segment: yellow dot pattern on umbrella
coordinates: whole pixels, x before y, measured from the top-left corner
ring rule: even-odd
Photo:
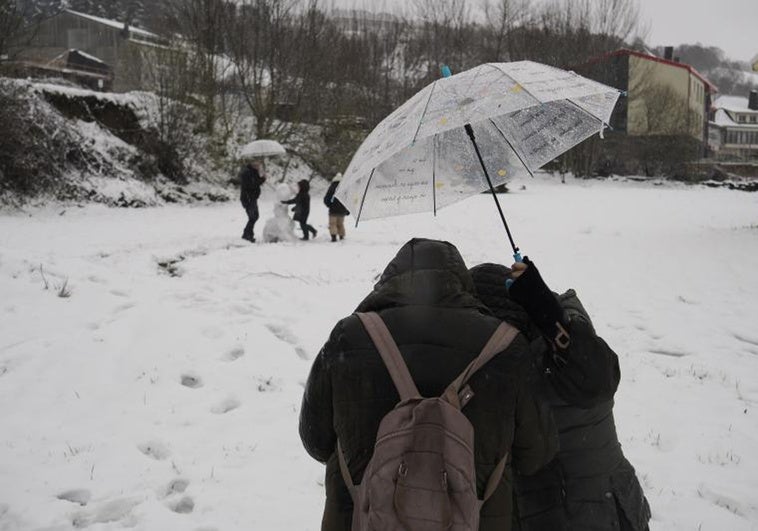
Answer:
[[[442,182],[436,182],[435,184],[435,188],[437,189],[441,189],[446,185]]]
[[[510,92],[516,94],[520,93],[523,89],[522,85],[518,84],[516,84],[512,89],[511,87]]]
[[[501,169],[497,172],[500,177],[502,177],[506,176],[507,172],[505,169]]]
[[[443,116],[439,121],[439,124],[443,126],[447,124],[448,122],[448,118]]]

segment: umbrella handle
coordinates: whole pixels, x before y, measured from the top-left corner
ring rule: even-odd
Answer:
[[[441,73],[444,78],[451,77],[452,73],[450,67],[447,65],[443,65],[441,68]]]
[[[515,251],[513,255],[514,261],[519,263],[523,262],[523,259],[521,254],[519,251]],[[514,282],[514,280],[509,278],[505,280],[506,289],[510,290],[509,289]]]

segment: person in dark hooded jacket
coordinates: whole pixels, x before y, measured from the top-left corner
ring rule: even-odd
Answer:
[[[516,519],[514,530],[529,531],[642,531],[649,529],[650,509],[633,467],[624,456],[617,436],[613,414],[613,397],[620,379],[617,355],[595,332],[587,313],[573,290],[557,296],[549,290],[532,262],[526,259],[524,263],[514,264],[513,270],[498,264],[483,264],[470,269],[479,297],[497,317],[516,327],[530,340],[535,361],[542,369],[541,394],[549,400],[559,432],[560,448],[556,459],[541,471],[530,477],[516,474],[514,480]]]
[[[499,323],[475,296],[472,280],[457,249],[447,242],[413,239],[404,245],[387,267],[373,290],[358,306],[358,312],[378,312],[394,338],[422,396],[438,396],[479,353]],[[338,438],[354,483],[358,484],[371,457],[380,420],[398,403],[399,396],[382,359],[357,316],[351,315],[337,323],[314,362],[306,384],[300,416],[300,435],[305,448],[312,457],[326,465],[326,500],[321,530],[326,531],[349,531],[354,503],[341,475],[337,448]],[[475,395],[462,411],[474,426],[477,488],[480,499],[487,481],[499,461],[510,451],[511,460],[506,465],[522,474],[533,474],[551,460],[556,451],[557,437],[549,409],[532,395],[534,387],[530,382],[532,365],[526,339],[519,334],[506,350],[487,363],[468,381]],[[511,529],[512,492],[510,482],[502,479],[494,494],[482,507],[480,531],[507,531]]]
[[[311,232],[315,239],[317,233],[316,229],[307,223],[310,211],[310,199],[309,190],[310,188],[309,181],[303,179],[298,182],[298,192],[294,198],[280,202],[283,204],[294,204],[293,213],[293,217],[294,221],[299,222],[303,235],[302,240],[309,240],[309,235]]]
[[[240,201],[248,217],[248,221],[243,231],[242,238],[251,242],[255,242],[254,233],[254,226],[259,218],[259,211],[257,202],[261,192],[261,187],[266,179],[261,162],[257,161],[252,161],[244,166],[240,172],[239,177],[241,187],[240,194]]]

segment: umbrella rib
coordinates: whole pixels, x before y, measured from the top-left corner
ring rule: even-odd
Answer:
[[[435,80],[432,85],[429,97],[426,103],[421,115],[419,119],[419,124],[412,140],[411,144],[414,144],[416,140],[422,124],[433,94],[436,88],[438,80]]]
[[[375,171],[375,167],[371,172],[362,198],[361,203],[358,214],[356,218],[356,222],[355,227],[357,228],[359,222],[361,217],[364,204],[367,193],[369,187]]]
[[[525,168],[532,178],[534,178],[534,175],[532,171],[510,141],[505,134],[497,125],[491,118],[489,120],[495,128],[501,135],[505,141],[514,153]]]
[[[435,136],[432,141],[433,147],[433,164],[432,168],[433,206],[434,216],[436,217],[437,210],[436,201],[436,173],[437,141],[437,137]]]

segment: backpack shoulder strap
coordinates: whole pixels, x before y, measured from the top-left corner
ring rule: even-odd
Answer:
[[[473,397],[473,391],[466,385],[471,376],[497,355],[507,349],[518,334],[518,330],[514,327],[502,321],[483,348],[481,352],[448,387],[442,397],[460,409]],[[487,482],[483,497],[479,502],[481,507],[494,493],[501,482],[510,453],[506,452],[494,469]]]
[[[373,311],[366,313],[356,313],[368,333],[379,353],[385,365],[400,396],[401,401],[421,397],[398,347],[386,325],[379,315]]]
[[[442,396],[450,403],[461,409],[474,394],[466,385],[469,379],[481,368],[499,353],[505,350],[511,343],[518,333],[517,329],[505,322],[501,322],[480,353],[452,383],[447,388]]]

